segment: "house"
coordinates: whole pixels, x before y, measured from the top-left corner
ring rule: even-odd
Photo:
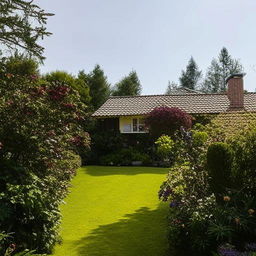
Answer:
[[[241,112],[256,112],[256,93],[250,93],[244,92],[243,79],[244,74],[234,74],[227,78],[227,93],[195,93],[194,91],[190,92],[175,93],[171,95],[155,95],[133,96],[120,96],[110,97],[92,116],[99,119],[102,123],[102,127],[107,130],[121,131],[119,133],[130,134],[146,133],[145,124],[145,116],[155,108],[160,106],[177,107],[192,115],[213,114],[227,113],[240,111]]]

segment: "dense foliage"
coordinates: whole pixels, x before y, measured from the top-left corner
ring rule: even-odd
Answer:
[[[162,135],[174,135],[174,132],[180,129],[181,126],[186,128],[190,128],[192,124],[192,119],[190,115],[178,108],[173,107],[173,108],[162,106],[164,107],[158,107],[154,109],[150,112],[146,118],[146,124],[149,128],[150,133],[154,136],[158,137]]]
[[[229,128],[219,130],[222,127],[221,120],[225,122],[228,116],[223,119],[218,117],[207,127],[198,126],[199,130],[193,130],[189,132],[182,130],[180,137],[175,143],[178,148],[176,165],[172,167],[166,180],[163,184],[159,193],[160,198],[165,201],[169,201],[171,209],[170,220],[170,243],[176,245],[179,250],[179,255],[187,254],[192,255],[213,255],[212,252],[215,251],[215,255],[225,256],[226,255],[248,256],[253,254],[256,250],[256,214],[255,216],[256,202],[255,196],[256,188],[256,181],[255,176],[256,164],[255,160],[256,146],[256,122],[243,126],[244,128],[237,133],[230,134]],[[238,117],[233,119],[229,120],[229,126],[236,125],[236,121],[244,115],[237,113]],[[184,252],[184,247],[189,250]]]
[[[7,66],[2,61],[0,72],[1,79],[0,84],[0,118],[1,122],[0,131],[0,230],[12,233],[13,240],[17,245],[17,250],[24,248],[35,249],[39,252],[49,252],[54,244],[58,239],[58,226],[60,222],[59,206],[66,194],[69,186],[69,182],[80,162],[78,154],[79,150],[88,149],[89,143],[89,137],[81,125],[86,115],[84,111],[85,107],[81,101],[77,92],[67,84],[57,82],[51,83],[38,79],[38,75],[22,75],[10,73]]]
[[[89,106],[91,98],[89,94],[89,88],[84,79],[83,78],[81,73],[79,73],[78,77],[76,77],[64,71],[53,71],[55,72],[48,73],[43,76],[43,79],[51,83],[57,82],[61,83],[66,84],[71,87],[78,92],[80,96],[80,100],[88,106]]]
[[[116,84],[112,91],[112,95],[115,96],[133,96],[140,95],[142,90],[140,82],[136,72],[134,71],[133,71],[127,76],[126,76],[120,81]]]

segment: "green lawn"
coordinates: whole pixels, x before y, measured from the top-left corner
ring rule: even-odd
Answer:
[[[66,200],[66,204],[62,206],[63,222],[61,228],[61,235],[63,239],[63,243],[55,248],[54,256],[162,256],[166,256],[167,246],[167,221],[168,205],[159,202],[157,195],[159,188],[167,173],[167,169],[163,168],[137,167],[114,167],[88,166],[78,170],[77,176],[73,179],[71,192]]]

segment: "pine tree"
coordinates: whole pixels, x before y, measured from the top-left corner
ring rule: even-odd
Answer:
[[[172,94],[173,91],[178,89],[179,85],[178,87],[178,83],[177,85],[176,83],[172,81],[171,83],[169,80],[168,85],[168,86],[166,90],[165,94],[168,95]]]
[[[42,39],[46,36],[50,35],[52,33],[47,32],[45,26],[48,17],[54,14],[47,13],[38,6],[33,3],[33,1],[19,0],[1,0],[0,7],[0,11],[1,15],[0,20],[0,41],[3,45],[9,49],[14,50],[21,49],[26,51],[32,56],[39,58],[40,60],[44,59],[43,55],[44,48],[36,42]]]
[[[104,73],[104,72],[99,65],[96,65],[92,72],[89,73],[86,77],[86,82],[89,87],[91,100],[91,105],[93,110],[97,110],[107,99],[110,95],[110,85],[107,80],[107,78]]]
[[[180,79],[179,77],[181,87],[185,87],[194,90],[196,89],[200,80],[202,76],[202,70],[201,72],[192,56],[189,61],[185,71],[183,69],[182,72]]]
[[[136,72],[134,71],[133,71],[127,76],[125,76],[122,80],[117,83],[112,91],[112,95],[115,96],[131,96],[140,95],[142,90],[140,82]]]
[[[228,51],[224,46],[221,50],[217,60],[213,59],[209,68],[208,69],[205,80],[203,86],[203,90],[207,92],[221,92],[226,90],[226,79],[229,75],[242,72],[243,68],[239,61],[240,60],[235,59],[234,60],[228,52]]]

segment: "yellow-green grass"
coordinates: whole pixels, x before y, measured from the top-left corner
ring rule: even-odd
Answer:
[[[138,167],[113,167],[90,166],[79,169],[75,178],[73,179],[71,192],[66,199],[66,204],[62,206],[63,221],[61,227],[62,244],[56,246],[53,256],[162,256],[166,255],[168,245],[167,238],[167,225],[168,205],[159,202],[157,195],[159,187],[165,178],[168,170],[164,168]]]

